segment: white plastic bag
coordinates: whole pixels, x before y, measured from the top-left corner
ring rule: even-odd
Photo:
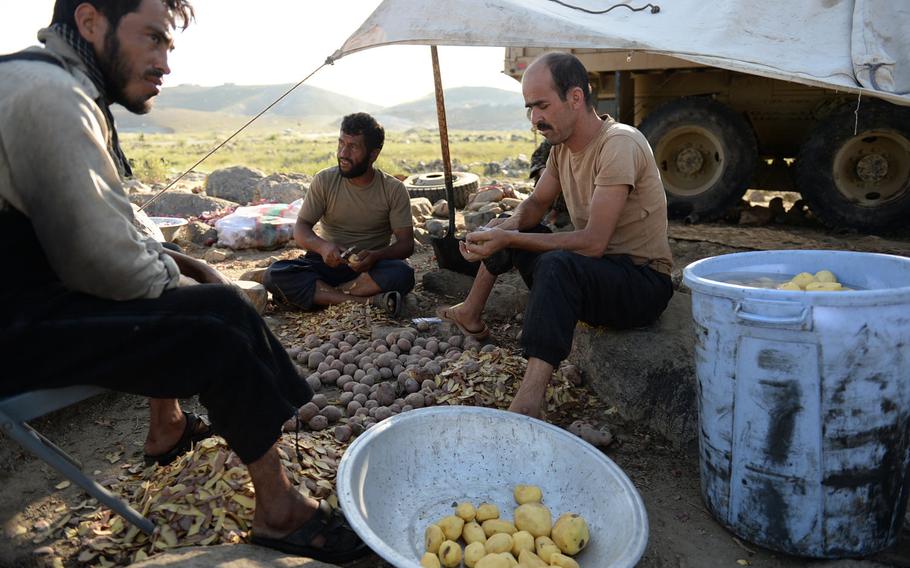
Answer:
[[[275,248],[293,239],[293,229],[303,200],[297,200],[290,204],[265,204],[238,208],[232,213],[215,222],[219,244],[233,249],[260,248]]]

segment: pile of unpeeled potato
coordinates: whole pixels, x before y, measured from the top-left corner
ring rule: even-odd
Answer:
[[[500,518],[500,512],[496,504],[482,503],[476,509],[470,501],[457,504],[454,515],[447,516],[425,530],[425,553],[421,559],[422,568],[455,568],[463,564],[468,568],[580,568],[574,556],[584,549],[590,539],[587,523],[580,515],[573,513],[562,514],[553,524],[551,511],[542,503],[543,496],[539,487],[531,485],[517,485],[513,492],[516,503],[512,521]],[[460,541],[466,545],[463,550]]]
[[[789,281],[779,285],[777,289],[784,290],[801,291],[845,291],[850,289],[845,287],[838,282],[836,276],[830,271],[824,269],[813,274],[806,272],[802,272],[798,274]]]

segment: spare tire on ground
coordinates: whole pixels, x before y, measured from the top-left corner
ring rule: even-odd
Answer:
[[[435,204],[439,200],[446,199],[445,177],[443,172],[431,172],[429,173],[415,174],[408,177],[403,182],[411,198],[425,197]],[[455,197],[455,207],[462,210],[467,204],[469,195],[477,190],[479,183],[479,177],[473,173],[465,172],[452,172],[453,186]]]

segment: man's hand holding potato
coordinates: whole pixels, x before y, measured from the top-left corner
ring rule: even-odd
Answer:
[[[347,259],[349,266],[355,271],[359,273],[364,273],[369,271],[380,259],[378,253],[375,251],[364,250],[351,255]]]
[[[319,253],[326,265],[332,268],[336,268],[346,261],[342,257],[343,250],[337,245],[327,241],[319,252]]]

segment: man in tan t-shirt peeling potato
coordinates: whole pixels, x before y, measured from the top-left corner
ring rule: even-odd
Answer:
[[[343,118],[338,145],[337,166],[325,169],[316,174],[299,213],[294,234],[297,244],[309,252],[298,259],[275,262],[262,277],[262,283],[278,300],[306,309],[351,301],[375,304],[397,317],[402,303],[400,299],[414,288],[414,271],[405,260],[414,252],[413,222],[407,190],[399,180],[374,167],[384,142],[384,129],[367,113],[356,113]]]
[[[593,325],[624,329],[652,323],[665,309],[672,294],[672,261],[667,234],[666,199],[654,156],[644,136],[634,128],[596,114],[585,67],[575,56],[564,53],[547,53],[528,66],[521,84],[531,123],[553,146],[544,172],[531,196],[523,202],[510,218],[494,220],[482,229],[468,234],[461,253],[469,260],[484,259],[469,295],[463,303],[438,309],[439,316],[456,323],[464,333],[483,339],[490,332],[480,317],[497,275],[516,267],[531,290],[520,339],[529,366],[509,410],[537,417],[541,412],[547,385],[554,369],[570,352],[576,323],[580,320]],[[538,224],[559,195],[564,197],[575,231],[554,234]]]

